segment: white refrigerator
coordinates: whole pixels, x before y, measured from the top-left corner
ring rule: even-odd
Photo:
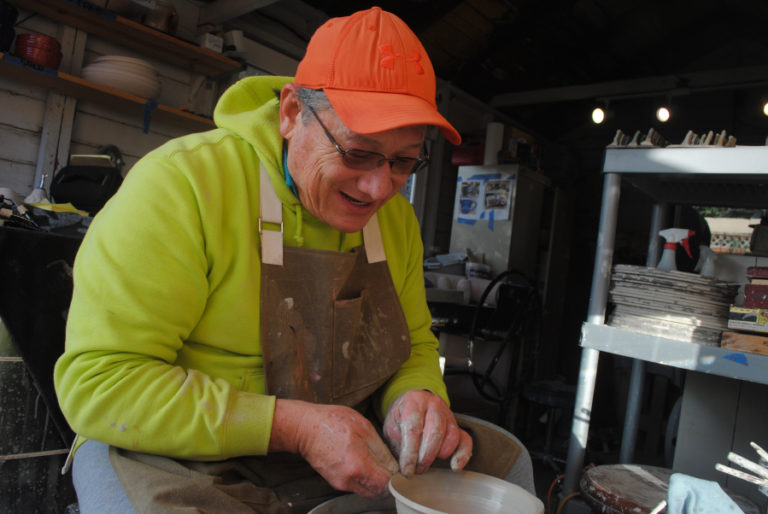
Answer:
[[[534,283],[536,282],[540,246],[547,247],[548,241],[542,231],[542,212],[546,189],[550,187],[550,181],[541,174],[532,172],[517,164],[459,166],[450,243],[450,252],[469,252],[483,257],[483,261],[491,267],[491,279],[506,270],[514,270],[522,273]]]

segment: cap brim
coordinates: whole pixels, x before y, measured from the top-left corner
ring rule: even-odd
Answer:
[[[414,96],[405,94],[362,91],[344,90],[325,88],[324,90],[337,115],[350,130],[362,134],[368,134],[390,130],[407,126],[420,125],[430,125],[438,127],[446,139],[454,145],[460,144],[461,138],[458,132],[437,110],[434,106],[422,99]]]

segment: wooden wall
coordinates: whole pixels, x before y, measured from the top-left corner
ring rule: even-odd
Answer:
[[[69,154],[94,153],[101,145],[114,144],[119,148],[125,160],[124,173],[144,154],[168,140],[188,132],[175,126],[152,122],[147,133],[143,132],[142,118],[137,115],[127,115],[94,103],[73,100],[37,87],[0,76],[0,188],[10,188],[23,198],[43,181],[46,188],[49,184],[53,174],[67,164]],[[58,24],[40,15],[33,15],[16,27],[16,33],[36,32],[56,37],[61,43],[65,56],[60,70],[79,76],[83,67],[101,55],[122,55],[144,59],[152,64],[158,71],[161,83],[160,103],[175,107],[185,106],[210,116],[222,85],[186,70],[135,52],[69,27]],[[31,13],[21,11],[18,20],[26,19]]]

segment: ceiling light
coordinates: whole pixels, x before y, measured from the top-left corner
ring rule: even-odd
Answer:
[[[763,106],[763,111],[764,115],[768,116],[768,102],[765,102]]]
[[[663,123],[668,121],[671,115],[670,111],[667,107],[663,106],[662,106],[657,109],[656,113],[656,117],[659,121]]]
[[[606,115],[605,111],[601,108],[600,107],[596,107],[592,112],[591,118],[592,118],[593,123],[597,124],[601,124],[605,119]]]

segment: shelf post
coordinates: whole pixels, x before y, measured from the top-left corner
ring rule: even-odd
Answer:
[[[645,361],[638,359],[633,359],[627,401],[622,439],[619,456],[619,463],[630,463],[634,458],[634,452],[639,424],[644,389],[646,366]],[[666,210],[666,206],[658,203],[653,205],[646,263],[646,267],[656,267],[660,256],[659,233],[663,226]]]
[[[621,178],[619,173],[604,173],[604,178],[599,227],[588,313],[587,323],[602,325],[605,320],[605,312],[610,281],[619,203]],[[564,480],[564,495],[570,494],[575,491],[585,456],[599,356],[599,351],[583,347],[573,415],[572,426]]]

